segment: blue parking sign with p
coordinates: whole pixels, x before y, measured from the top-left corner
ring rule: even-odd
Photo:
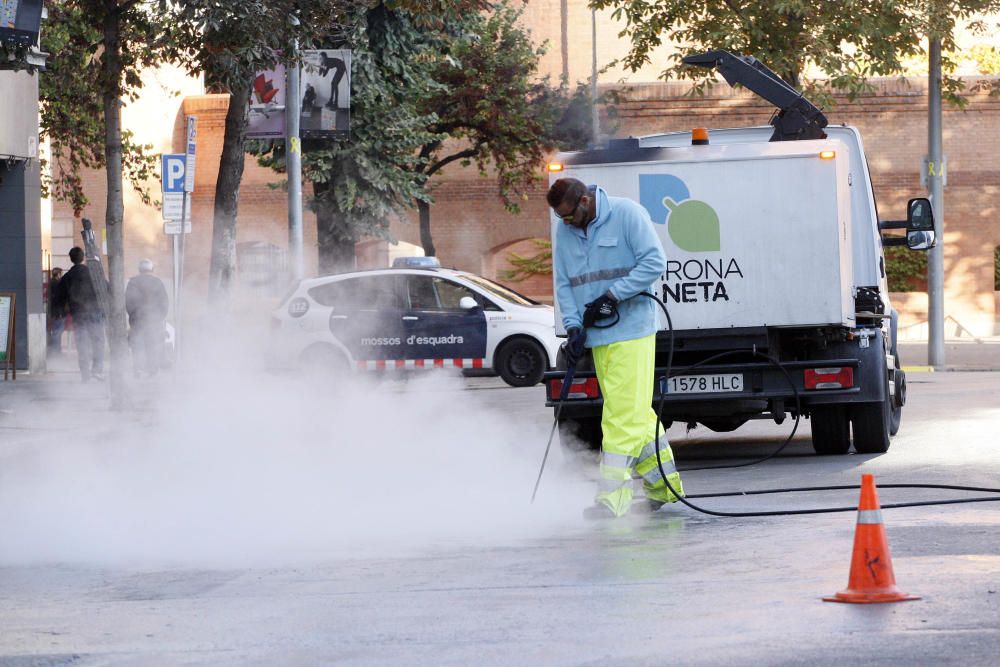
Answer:
[[[185,154],[163,154],[161,166],[161,180],[163,193],[183,193],[185,181],[185,162],[186,158]]]

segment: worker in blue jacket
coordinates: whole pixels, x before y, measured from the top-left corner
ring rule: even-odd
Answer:
[[[602,189],[569,177],[554,182],[547,193],[548,204],[563,223],[557,227],[553,252],[556,297],[567,334],[566,356],[568,365],[576,365],[586,348],[590,348],[604,402],[602,417],[603,442],[600,468],[602,483],[594,506],[584,513],[589,517],[619,517],[628,512],[633,496],[632,471],[642,477],[646,496],[654,510],[678,500],[665,484],[657,464],[656,449],[657,417],[651,406],[655,369],[656,304],[647,297],[631,298],[649,289],[666,268],[665,254],[647,211],[631,199],[610,196]],[[660,426],[660,458],[671,487],[680,495],[684,495],[669,443]]]

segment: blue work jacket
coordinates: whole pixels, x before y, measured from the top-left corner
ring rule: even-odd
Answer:
[[[585,306],[609,290],[618,301],[619,322],[608,328],[591,327],[587,332],[587,348],[649,336],[657,330],[656,304],[647,297],[636,297],[640,292],[648,291],[666,267],[666,257],[647,211],[631,199],[608,196],[604,189],[591,187],[591,193],[597,197],[596,218],[584,231],[559,221],[555,237],[554,261],[556,296],[565,329],[581,327]],[[598,325],[609,323],[605,321],[598,321]]]

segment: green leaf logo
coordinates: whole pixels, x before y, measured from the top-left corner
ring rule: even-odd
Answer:
[[[667,223],[669,236],[678,247],[689,252],[715,252],[721,249],[720,225],[718,216],[712,207],[703,201],[689,199],[678,203],[669,197],[665,197],[662,202],[668,210]]]

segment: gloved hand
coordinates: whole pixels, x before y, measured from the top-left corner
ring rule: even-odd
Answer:
[[[564,352],[567,368],[575,367],[585,353],[586,331],[578,327],[574,327],[567,330],[567,340],[564,346]]]
[[[589,304],[586,305],[583,317],[583,324],[585,328],[593,326],[598,320],[610,317],[617,312],[617,299],[608,291]]]

